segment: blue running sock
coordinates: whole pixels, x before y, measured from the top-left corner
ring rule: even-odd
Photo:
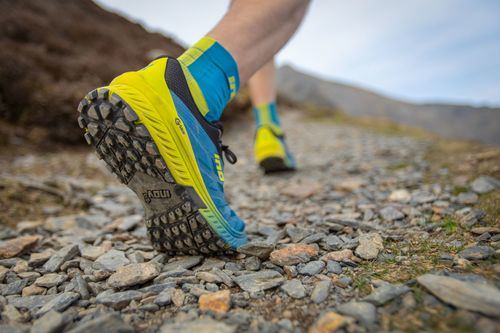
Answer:
[[[178,59],[186,68],[185,73],[189,88],[200,111],[208,121],[212,122],[220,119],[224,108],[227,104],[236,94],[239,88],[239,76],[237,64],[232,56],[224,47],[211,37],[205,36],[181,55]]]
[[[281,124],[277,110],[277,106],[275,102],[271,102],[264,104],[258,105],[253,108],[256,124],[257,129],[263,126],[267,126],[273,129],[278,136],[283,133],[281,126]]]

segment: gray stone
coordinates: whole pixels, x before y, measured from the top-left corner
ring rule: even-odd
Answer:
[[[118,225],[118,229],[122,231],[128,231],[134,229],[142,220],[142,215],[136,214],[135,215],[131,215],[120,218],[120,222]]]
[[[467,248],[459,252],[459,256],[465,259],[470,260],[483,260],[488,258],[494,254],[495,253],[494,249],[488,246],[474,246]]]
[[[112,272],[116,271],[118,268],[126,265],[130,263],[129,259],[126,257],[124,252],[113,249],[102,255],[98,258],[97,258],[95,262],[98,263],[105,269]]]
[[[226,263],[225,261],[217,258],[206,258],[201,266],[197,267],[196,270],[197,271],[209,271],[213,269],[214,268],[223,269]]]
[[[75,287],[74,291],[78,292],[80,295],[81,299],[86,300],[88,300],[90,298],[90,294],[88,289],[88,285],[86,281],[82,276],[79,275],[74,278]]]
[[[210,272],[206,272],[202,271],[203,272],[197,272],[195,275],[196,277],[202,281],[203,281],[211,283],[220,283],[223,281],[215,274]]]
[[[458,220],[461,226],[465,228],[471,228],[479,222],[486,214],[483,210],[474,209],[470,209],[470,207],[467,207],[458,211],[457,210],[457,214]]]
[[[17,308],[11,305],[7,305],[3,306],[3,311],[1,312],[1,316],[4,322],[20,322],[25,321],[25,317],[17,310]]]
[[[147,263],[140,263],[132,264],[118,268],[115,274],[110,276],[107,282],[108,285],[114,288],[120,288],[133,286],[138,284],[142,284],[155,278],[160,273],[160,269],[158,265],[154,263],[149,262]]]
[[[26,333],[26,329],[23,326],[10,324],[0,324],[0,332],[5,333]]]
[[[228,325],[220,321],[217,321],[208,317],[204,318],[200,318],[193,320],[187,320],[180,322],[166,322],[162,325],[160,329],[160,333],[194,333],[192,332],[201,333],[235,333],[237,327]]]
[[[430,193],[423,191],[418,191],[412,194],[412,201],[413,201],[419,204],[423,204],[430,203],[436,200],[436,196]]]
[[[186,296],[182,289],[172,289],[171,292],[171,296],[172,302],[175,306],[180,307],[184,305],[184,303]]]
[[[388,221],[392,221],[397,220],[404,218],[404,214],[397,209],[391,206],[388,206],[380,210],[380,214],[384,220]]]
[[[285,282],[281,285],[281,289],[286,292],[289,296],[296,299],[300,299],[305,297],[306,296],[306,292],[304,287],[301,281],[297,279],[293,279]]]
[[[329,295],[330,289],[332,285],[331,281],[329,280],[322,280],[317,283],[314,288],[311,294],[311,299],[314,303],[318,304],[321,303],[327,299]]]
[[[463,281],[450,277],[431,274],[426,274],[417,278],[418,283],[422,285],[438,298],[447,303],[459,308],[482,313],[489,316],[500,317],[500,292],[496,287],[483,283]]]
[[[33,311],[38,309],[56,297],[56,295],[31,295],[33,296],[18,297],[14,297],[8,298],[8,303],[14,306],[19,309],[25,309]]]
[[[216,275],[220,280],[223,283],[229,287],[233,287],[234,286],[234,282],[232,278],[228,274],[221,270],[216,268],[213,268],[211,272]]]
[[[165,306],[171,304],[172,300],[172,289],[167,289],[158,294],[157,296],[154,300],[154,303],[160,306]]]
[[[336,235],[329,235],[324,239],[327,250],[338,250],[342,247],[343,243],[343,241]]]
[[[318,232],[310,235],[301,240],[300,243],[307,244],[317,243],[322,241],[326,236],[326,234],[322,232]]]
[[[184,257],[181,257],[177,260],[164,265],[162,271],[165,272],[173,270],[176,270],[180,268],[186,269],[186,270],[191,268],[197,265],[202,261],[203,257],[201,256],[188,256]]]
[[[21,279],[10,283],[0,285],[0,294],[3,296],[7,296],[11,295],[20,294],[24,288],[28,285],[29,281],[28,279]]]
[[[143,297],[143,293],[139,292],[140,291],[132,290],[126,291],[113,293],[112,291],[108,290],[101,293],[96,297],[96,303],[106,305],[118,310],[123,308],[127,306],[132,300],[139,300]]]
[[[70,318],[58,312],[51,310],[41,317],[33,322],[33,326],[31,328],[30,333],[54,333],[61,332],[68,323]]]
[[[382,237],[377,233],[366,233],[368,234],[363,234],[359,236],[359,244],[355,250],[355,254],[359,257],[363,259],[369,260],[377,258],[378,254],[384,248],[383,243]]]
[[[327,270],[329,273],[340,274],[341,274],[343,270],[341,264],[336,261],[330,260],[328,261],[327,262]]]
[[[463,192],[458,195],[456,199],[459,204],[468,205],[472,205],[478,202],[479,198],[477,194],[473,192]]]
[[[324,261],[318,260],[320,261],[312,261],[304,265],[298,269],[299,273],[303,275],[313,276],[319,273],[324,269],[325,265],[326,265]]]
[[[310,228],[306,229],[306,228],[290,226],[286,226],[286,233],[291,239],[293,243],[297,243],[304,239],[306,237],[312,234],[313,232]]]
[[[81,251],[81,256],[84,258],[94,261],[98,258],[106,253],[106,249],[105,248],[100,246],[96,246],[86,245],[87,246],[82,246]]]
[[[70,306],[80,298],[80,294],[73,292],[65,292],[58,295],[40,308],[36,313],[37,316],[40,316],[50,311],[50,310],[54,310],[59,312],[63,311]]]
[[[404,189],[399,189],[391,192],[388,198],[389,201],[392,201],[405,203],[410,201],[412,197],[408,190]]]
[[[136,331],[132,327],[125,323],[123,321],[119,315],[115,313],[107,313],[109,314],[104,314],[94,319],[85,322],[70,330],[68,333],[86,333],[95,332],[118,333],[132,333]]]
[[[253,273],[241,275],[234,278],[234,280],[238,285],[242,289],[248,292],[257,292],[273,288],[279,286],[283,283],[284,279],[282,275],[277,272],[273,270],[261,270],[261,271]]]
[[[39,253],[32,253],[30,256],[29,262],[28,263],[30,267],[36,267],[40,266],[50,259],[50,257],[54,254],[54,250],[50,249]]]
[[[261,261],[258,257],[254,256],[249,256],[251,257],[246,258],[244,264],[246,270],[251,271],[258,271],[261,266]]]
[[[60,285],[62,283],[67,280],[67,276],[54,273],[49,273],[37,278],[34,284],[41,287],[49,288]]]
[[[274,249],[275,248],[275,244],[269,242],[261,241],[251,241],[242,246],[237,249],[238,252],[245,254],[259,257],[259,258],[264,260],[268,258],[270,254]]]
[[[72,244],[66,246],[62,248],[50,257],[50,258],[43,266],[44,271],[50,272],[54,272],[58,270],[66,261],[70,260],[79,254],[79,248],[77,244]]]
[[[243,267],[242,266],[241,264],[234,262],[227,262],[225,265],[224,269],[230,271],[234,272],[241,271]]]
[[[344,275],[345,276],[341,276],[337,281],[337,283],[341,286],[345,287],[349,286],[352,282],[352,278]]]
[[[363,298],[362,300],[372,303],[378,306],[384,305],[386,303],[410,291],[410,288],[405,285],[400,284],[396,284],[384,283],[369,295]]]
[[[374,330],[376,323],[376,308],[372,303],[351,301],[341,305],[337,307],[337,311],[341,314],[353,317],[359,321],[366,328],[371,331]]]
[[[474,192],[481,194],[487,193],[499,187],[500,187],[500,182],[494,178],[493,177],[485,176],[481,176],[477,178],[471,183],[471,187]]]
[[[138,291],[145,293],[159,294],[161,292],[167,289],[174,288],[178,285],[176,281],[169,281],[162,283],[156,284],[138,289]]]

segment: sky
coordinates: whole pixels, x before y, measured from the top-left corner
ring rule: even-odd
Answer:
[[[423,103],[430,102],[465,103],[480,106],[500,106],[500,0],[314,0],[311,5],[303,23],[295,35],[276,57],[278,65],[289,64],[300,70],[323,78],[360,86],[394,98]],[[217,23],[227,9],[228,0],[96,0],[100,5],[121,14],[153,31],[157,31],[170,35],[185,45],[194,43]]]

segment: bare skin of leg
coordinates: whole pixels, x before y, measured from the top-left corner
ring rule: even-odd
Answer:
[[[254,106],[257,106],[275,101],[276,99],[275,72],[274,60],[271,60],[263,66],[250,78],[248,82],[248,86],[250,91],[250,98]]]
[[[215,39],[229,51],[238,64],[241,86],[245,83],[254,73],[271,60],[276,53],[283,47],[297,29],[305,14],[309,1],[305,0],[234,0],[225,16],[220,21],[207,35]]]

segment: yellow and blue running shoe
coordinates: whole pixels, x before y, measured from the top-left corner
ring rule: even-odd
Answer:
[[[80,113],[78,119],[80,127],[85,129],[85,138],[95,149],[99,157],[105,161],[109,169],[138,196],[144,206],[146,223],[150,239],[156,249],[170,254],[181,253],[185,254],[230,252],[247,242],[243,222],[230,207],[224,197],[224,165],[222,154],[231,163],[236,162],[236,156],[221,142],[222,128],[217,122],[209,121],[200,111],[198,106],[206,102],[200,100],[200,92],[185,64],[173,58],[162,57],[154,61],[142,70],[124,73],[113,80],[110,85],[90,92],[81,102],[78,108]]]
[[[296,169],[296,163],[294,157],[287,146],[277,111],[276,103],[272,102],[253,107],[257,128],[255,138],[254,151],[255,159],[258,165],[263,169],[265,173],[269,173],[287,171],[292,171]]]

